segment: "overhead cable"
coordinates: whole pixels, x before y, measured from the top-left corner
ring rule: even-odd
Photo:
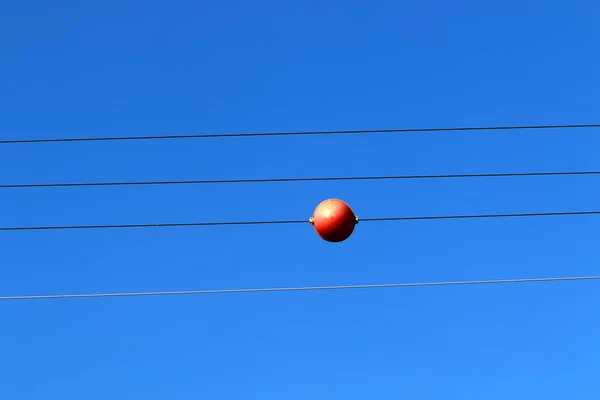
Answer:
[[[423,287],[469,285],[497,284],[520,283],[549,282],[579,281],[590,280],[599,280],[600,276],[573,276],[571,277],[555,277],[511,279],[482,280],[460,281],[446,281],[414,283],[397,283],[353,285],[314,286],[296,287],[282,287],[235,289],[195,290],[187,291],[160,291],[138,292],[104,293],[72,294],[42,295],[32,295],[0,296],[0,300],[30,300],[53,299],[93,298],[124,297],[161,296],[186,295],[222,294],[245,293],[282,292],[316,291],[333,290],[368,289],[394,288],[407,287]]]
[[[308,220],[263,220],[261,221],[232,221],[210,222],[167,223],[120,224],[118,225],[74,225],[52,226],[24,226],[0,227],[0,231],[31,231],[54,230],[98,229],[146,228],[179,227],[231,226],[236,225],[276,225],[308,223]],[[564,216],[587,215],[599,215],[600,211],[573,211],[571,212],[551,212],[529,213],[486,214],[464,215],[447,215],[425,216],[393,217],[367,218],[361,218],[359,222],[407,221],[428,220],[467,219],[502,218],[529,217],[543,217]]]
[[[600,124],[566,124],[564,125],[536,125],[502,126],[462,127],[420,128],[390,129],[348,130],[316,131],[267,132],[261,133],[224,133],[173,135],[154,135],[132,136],[100,137],[80,137],[37,139],[8,139],[0,140],[0,144],[56,143],[77,142],[121,141],[144,140],[185,139],[251,137],[299,136],[318,135],[333,135],[354,134],[377,133],[404,133],[437,132],[478,131],[513,130],[563,129],[574,129],[599,128]]]
[[[279,178],[235,179],[207,180],[151,181],[123,181],[101,182],[76,182],[52,183],[0,184],[0,189],[46,188],[73,187],[96,187],[119,186],[167,185],[221,184],[244,183],[264,183],[297,182],[341,181],[397,180],[422,179],[443,179],[476,178],[515,177],[563,176],[600,175],[600,171],[556,171],[552,172],[497,173],[452,174],[436,175],[399,175],[377,176],[333,177],[301,177]]]

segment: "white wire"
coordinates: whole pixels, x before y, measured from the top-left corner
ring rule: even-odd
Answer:
[[[177,295],[195,295],[210,294],[243,293],[278,292],[305,291],[339,290],[358,289],[394,288],[401,287],[418,287],[441,286],[468,285],[493,284],[519,283],[570,281],[596,280],[600,279],[600,275],[594,276],[553,277],[537,278],[508,279],[488,280],[454,281],[411,283],[368,284],[360,285],[311,286],[305,287],[282,287],[260,288],[236,289],[224,289],[181,291],[128,292],[120,293],[99,293],[77,294],[39,295],[0,296],[0,300],[26,300],[49,299],[88,298],[123,297],[158,296]]]

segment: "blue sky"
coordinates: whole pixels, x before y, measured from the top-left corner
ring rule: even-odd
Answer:
[[[113,1],[91,2],[30,0],[4,3],[0,16],[0,139],[494,125],[598,123],[599,5],[593,1],[283,1]],[[597,399],[600,393],[595,381],[600,372],[597,312],[600,302],[595,281],[354,291],[2,302],[0,338],[0,398],[57,400],[210,398],[215,399],[530,399]],[[338,246],[321,241],[308,225],[80,231],[1,232],[1,295],[233,288],[570,276],[598,273],[597,217],[559,217],[555,218],[367,223],[359,225],[352,238]],[[302,176],[503,172],[598,169],[599,131],[536,131],[353,135],[347,136],[13,145],[0,146],[0,183],[129,180],[262,178]],[[336,196],[349,202],[359,217],[598,210],[597,176],[429,181],[341,182],[19,190],[1,191],[2,226],[26,225],[308,219],[320,200]]]

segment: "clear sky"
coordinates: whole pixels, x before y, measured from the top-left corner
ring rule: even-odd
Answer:
[[[101,1],[5,1],[0,12],[0,139],[494,125],[599,123],[600,4],[593,0],[554,1],[532,0],[213,1],[115,0]],[[108,299],[9,301],[0,303],[0,398],[9,400],[184,399],[487,399],[597,399],[600,395],[599,284],[592,281],[564,283]],[[307,225],[28,232],[2,232],[0,295],[237,288],[516,278],[597,274],[600,257],[597,242],[599,217],[365,223],[343,244],[324,243]],[[599,169],[600,131],[541,131],[401,134],[18,145],[0,145],[0,183],[131,180],[256,178],[342,175],[472,173]],[[373,182],[341,182],[101,188],[1,190],[1,226],[292,219],[308,219],[319,201],[334,196],[348,201],[360,217],[598,210],[598,177],[557,177]]]

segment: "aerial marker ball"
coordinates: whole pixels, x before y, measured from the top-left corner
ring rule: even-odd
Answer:
[[[341,200],[337,199],[329,199],[320,203],[314,211],[312,216],[309,221],[319,236],[326,241],[331,242],[341,242],[347,239],[352,234],[356,224],[358,223],[358,219],[348,204]]]

